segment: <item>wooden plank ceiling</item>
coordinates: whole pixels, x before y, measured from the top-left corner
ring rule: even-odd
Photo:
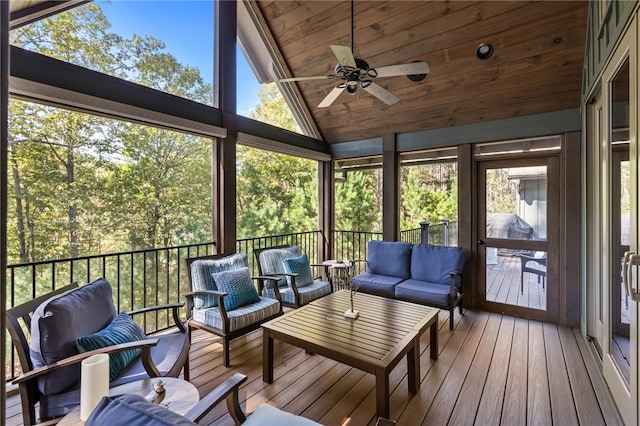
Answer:
[[[365,59],[371,67],[426,61],[431,71],[426,80],[416,83],[403,76],[379,78],[375,81],[400,98],[398,103],[388,106],[361,89],[353,96],[344,92],[328,109],[316,107],[338,82],[326,80],[296,82],[300,91],[326,142],[335,143],[381,136],[390,132],[403,133],[575,108],[580,106],[582,74],[588,7],[588,1],[544,1],[536,2],[514,1],[367,1],[355,1],[355,57]],[[336,61],[329,44],[351,45],[350,2],[260,0],[257,4],[292,76],[296,77],[333,74]],[[476,46],[487,41],[496,49],[491,59],[481,61],[475,57]]]

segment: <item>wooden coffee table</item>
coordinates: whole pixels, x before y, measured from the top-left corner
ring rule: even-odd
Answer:
[[[407,355],[408,391],[416,394],[420,385],[420,335],[430,327],[431,344],[430,353],[432,359],[438,359],[437,333],[438,309],[407,302],[356,292],[354,299],[355,309],[361,312],[356,320],[345,319],[344,313],[350,306],[349,291],[343,290],[329,295],[263,324],[263,381],[273,383],[274,349],[274,338],[282,341],[376,375],[376,396],[377,416],[389,418],[389,374],[403,357]]]

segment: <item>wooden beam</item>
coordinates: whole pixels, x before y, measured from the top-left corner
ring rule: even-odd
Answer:
[[[6,311],[7,287],[6,283],[7,257],[7,234],[7,207],[8,187],[7,183],[8,161],[8,114],[9,92],[9,1],[1,1],[0,6],[0,241],[4,241],[0,246],[0,363],[3,367],[7,365],[6,360]],[[6,413],[6,385],[1,385],[0,390],[0,413]],[[0,424],[4,424],[4,415],[0,419]]]
[[[223,135],[221,113],[213,107],[163,92],[49,57],[12,46],[10,50],[11,68],[10,90],[12,95],[24,99],[84,112],[168,128],[178,127],[195,134],[211,136],[216,133]]]
[[[215,29],[216,33],[215,56],[216,75],[214,84],[217,90],[217,104],[222,112],[222,122],[227,131],[227,138],[223,140],[218,139],[215,145],[214,165],[215,185],[213,189],[214,197],[213,203],[215,208],[212,212],[213,236],[216,242],[218,253],[228,254],[236,252],[236,149],[238,129],[236,111],[236,35],[237,5],[235,1],[217,1],[216,5],[215,18]]]
[[[478,297],[476,289],[473,265],[473,256],[476,250],[475,240],[473,242],[473,228],[475,221],[473,217],[473,207],[477,201],[475,198],[474,183],[475,172],[473,166],[473,144],[465,144],[458,146],[457,168],[458,178],[458,246],[464,251],[466,259],[465,265],[463,271],[463,289],[465,295],[463,301],[465,307],[469,307],[478,306],[476,301]]]
[[[400,199],[399,157],[396,151],[396,135],[392,133],[388,133],[383,136],[383,200],[382,204],[383,232],[383,241],[398,241],[400,236],[399,211]]]
[[[319,228],[324,238],[319,241],[318,253],[323,257],[319,260],[335,259],[335,256],[333,251],[334,243],[333,229],[335,228],[335,190],[335,180],[333,162],[329,161],[318,162],[318,222]]]

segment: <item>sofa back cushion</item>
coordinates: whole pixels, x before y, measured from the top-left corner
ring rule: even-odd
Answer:
[[[373,240],[368,242],[367,265],[367,271],[374,274],[391,276],[406,279],[410,277],[411,248],[411,244],[403,242],[390,242]]]
[[[191,285],[193,291],[200,290],[218,290],[214,280],[211,274],[221,272],[238,270],[244,267],[248,267],[248,261],[247,254],[241,252],[217,259],[197,259],[191,265]],[[194,309],[203,309],[210,308],[217,305],[217,297],[213,295],[194,295]]]
[[[260,270],[262,275],[277,274],[282,274],[287,273],[284,263],[284,259],[291,258],[297,258],[301,256],[301,252],[298,246],[293,246],[289,247],[286,247],[263,250],[259,255]],[[284,276],[278,282],[278,286],[285,286],[288,282]],[[270,281],[264,284],[269,288],[272,285],[273,281]]]
[[[461,271],[463,267],[465,259],[462,250],[456,247],[446,247],[427,244],[418,244],[413,246],[411,260],[411,279],[440,284],[450,284],[450,273],[456,271]]]
[[[81,336],[92,334],[106,327],[117,316],[112,297],[112,289],[110,283],[104,279],[100,278],[90,283],[53,297],[44,302],[34,311],[31,322],[30,355],[34,369],[41,367],[79,353],[76,344],[76,339]],[[80,378],[80,363],[56,370],[40,377],[38,383],[40,392],[46,395],[56,394],[77,383]]]

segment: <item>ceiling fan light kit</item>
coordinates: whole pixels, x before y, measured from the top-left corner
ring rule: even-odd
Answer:
[[[406,64],[388,66],[376,68],[371,68],[365,60],[354,57],[354,4],[352,0],[351,5],[351,46],[331,45],[331,49],[339,62],[335,67],[335,75],[303,77],[280,79],[281,82],[307,81],[311,80],[332,79],[343,80],[338,83],[321,102],[317,107],[322,108],[330,106],[345,89],[351,95],[357,94],[358,86],[388,105],[392,105],[399,101],[399,98],[378,84],[373,81],[373,79],[385,77],[406,76],[413,82],[418,82],[424,80],[430,71],[426,62],[416,61]]]

